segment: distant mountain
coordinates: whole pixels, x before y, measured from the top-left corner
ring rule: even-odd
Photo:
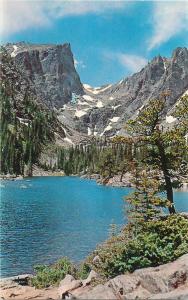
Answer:
[[[130,118],[135,116],[138,112],[151,99],[157,98],[164,92],[169,92],[166,98],[167,104],[166,114],[172,108],[181,95],[188,92],[188,49],[184,47],[175,49],[171,58],[166,58],[159,56],[156,57],[150,62],[139,72],[122,80],[116,84],[103,86],[98,88],[93,88],[86,84],[82,84],[74,65],[73,55],[71,51],[70,44],[58,45],[37,45],[22,43],[16,44],[7,44],[6,48],[14,59],[16,64],[30,80],[39,100],[46,106],[56,111],[59,120],[62,124],[66,136],[63,141],[69,145],[91,136],[112,136],[116,134],[124,134],[124,124]],[[168,123],[171,118],[167,118]]]
[[[168,92],[166,109],[167,113],[171,108],[174,105],[181,95],[188,91],[188,48],[177,48],[173,53],[171,59],[164,58],[160,56],[156,57],[150,62],[139,72],[122,80],[116,84],[107,86],[100,89],[93,89],[85,85],[85,93],[96,100],[87,104],[96,103],[94,108],[86,110],[86,114],[80,117],[79,128],[89,128],[87,132],[102,135],[106,135],[110,136],[118,132],[122,133],[122,128],[127,120],[137,114],[139,109],[140,109],[147,103],[149,99],[154,99],[159,97],[164,92]]]

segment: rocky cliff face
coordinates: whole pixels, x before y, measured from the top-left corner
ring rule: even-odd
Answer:
[[[156,57],[145,67],[139,72],[122,80],[116,84],[107,86],[100,89],[92,89],[86,86],[85,91],[91,97],[95,99],[95,106],[87,110],[85,115],[80,117],[80,128],[88,127],[90,133],[101,135],[106,135],[110,136],[120,131],[123,127],[127,119],[134,116],[148,101],[148,100],[157,98],[164,92],[168,92],[168,96],[166,98],[166,112],[168,112],[172,106],[176,103],[177,99],[188,90],[188,48],[177,48],[173,53],[171,59],[164,58],[160,56]],[[100,106],[96,104],[100,102]]]
[[[164,92],[168,92],[166,99],[166,112],[169,112],[181,95],[188,92],[188,48],[178,48],[173,51],[171,59],[157,56],[150,62],[139,72],[122,80],[116,84],[93,88],[88,85],[82,85],[78,74],[75,69],[73,56],[69,44],[59,45],[36,45],[21,43],[15,45],[9,44],[6,47],[18,66],[23,70],[32,83],[39,100],[51,108],[55,108],[58,114],[58,118],[63,125],[67,134],[66,142],[70,144],[78,142],[82,136],[112,136],[116,134],[124,134],[124,125],[127,120],[137,114],[149,100],[157,98]]]
[[[6,47],[18,66],[32,82],[37,94],[38,98],[43,102],[49,107],[53,108],[54,107],[59,108],[72,99],[72,93],[75,93],[79,95],[83,94],[83,88],[79,76],[76,71],[74,65],[73,55],[71,51],[70,44],[56,45],[37,45],[22,43],[17,43],[16,45],[8,44]]]

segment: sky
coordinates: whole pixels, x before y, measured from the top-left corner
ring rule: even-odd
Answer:
[[[75,65],[82,82],[95,86],[100,86],[110,83],[114,83],[138,71],[154,57],[158,55],[170,57],[173,51],[176,47],[188,47],[188,1],[113,1],[109,0],[105,1],[95,1],[91,0],[87,1],[71,0],[64,1],[48,0],[0,0],[0,29],[1,45],[8,42],[15,43],[21,41],[33,43],[61,44],[69,42],[74,55]]]

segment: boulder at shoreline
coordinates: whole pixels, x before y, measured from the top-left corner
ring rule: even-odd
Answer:
[[[103,284],[97,284],[94,288],[91,284],[91,277],[95,277],[98,275],[91,272],[86,280],[76,280],[73,276],[68,275],[60,282],[59,286],[51,287],[43,289],[36,289],[28,285],[29,279],[33,276],[28,274],[2,279],[0,281],[0,286],[1,290],[0,299],[7,300],[24,300],[28,299],[33,300],[45,300],[49,299],[53,300],[64,299],[105,299],[128,300],[132,299],[143,300],[169,299],[184,300],[188,299],[188,254],[185,254],[176,260],[176,261],[155,267],[144,268],[137,270],[130,274],[119,275]]]

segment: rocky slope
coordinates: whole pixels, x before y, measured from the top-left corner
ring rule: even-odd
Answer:
[[[173,53],[171,59],[164,58],[160,56],[156,57],[150,62],[139,72],[122,80],[116,84],[107,86],[100,89],[92,89],[86,86],[85,85],[85,90],[90,97],[95,99],[96,105],[94,108],[88,110],[84,116],[80,116],[80,128],[88,127],[89,128],[88,132],[97,135],[106,135],[110,136],[120,131],[125,123],[127,119],[134,116],[148,101],[148,100],[157,98],[164,92],[168,92],[168,96],[166,97],[167,105],[166,111],[168,112],[172,106],[176,103],[177,99],[188,90],[188,48],[177,48]]]
[[[43,113],[49,116],[48,122],[51,129],[54,134],[55,132],[56,140],[62,141],[65,137],[65,133],[64,129],[62,125],[57,118],[55,113],[52,115],[52,111],[40,98],[34,85],[32,79],[28,75],[24,68],[21,68],[17,62],[12,58],[8,55],[12,52],[0,51],[0,82],[2,82],[2,86],[6,90],[10,97],[11,101],[9,109],[9,114],[11,114],[11,107],[18,123],[26,127],[27,127],[34,118],[34,113],[30,108],[30,112],[26,112],[26,107],[28,110],[30,103],[36,104],[37,109],[34,111],[39,113]],[[5,83],[6,81],[6,86],[3,86]],[[9,50],[9,48],[6,49]]]
[[[131,274],[120,275],[110,280],[104,284],[99,284],[93,288],[92,282],[95,278],[98,279],[98,275],[93,270],[91,272],[86,280],[75,280],[72,275],[67,275],[60,283],[59,287],[51,287],[44,289],[38,289],[28,286],[28,279],[33,275],[23,275],[11,278],[3,279],[0,282],[1,292],[0,296],[2,300],[7,299],[5,300],[13,299],[17,300],[34,299],[39,300],[56,299],[122,299],[126,300],[135,299],[139,300],[154,299],[169,299],[184,300],[188,299],[188,254],[186,254],[175,261],[164,265],[137,270]]]
[[[84,138],[91,136],[112,136],[116,134],[124,134],[124,125],[126,120],[136,115],[140,109],[142,109],[149,99],[157,98],[164,92],[169,93],[166,97],[167,105],[166,112],[167,114],[181,96],[188,91],[188,49],[184,47],[175,49],[171,58],[165,58],[160,56],[156,57],[150,62],[139,72],[122,80],[116,84],[93,88],[86,84],[82,84],[74,66],[74,61],[72,52],[69,44],[59,45],[35,45],[22,43],[5,45],[18,66],[22,68],[25,73],[31,81],[39,99],[47,106],[56,110],[59,120],[63,125],[66,136],[64,142],[69,145],[80,142]],[[168,114],[166,119],[167,125],[174,121]]]
[[[59,120],[76,131],[89,136],[112,136],[116,134],[124,134],[124,125],[127,120],[137,114],[140,109],[142,109],[149,99],[158,98],[162,93],[167,92],[166,101],[166,113],[169,112],[179,98],[179,97],[188,92],[188,48],[177,48],[173,53],[171,58],[167,59],[160,56],[156,57],[144,68],[139,72],[118,82],[117,84],[94,88],[88,85],[84,84],[84,95],[74,95],[74,101],[69,102],[62,107],[59,111]],[[168,114],[166,119],[167,125],[174,121]]]

